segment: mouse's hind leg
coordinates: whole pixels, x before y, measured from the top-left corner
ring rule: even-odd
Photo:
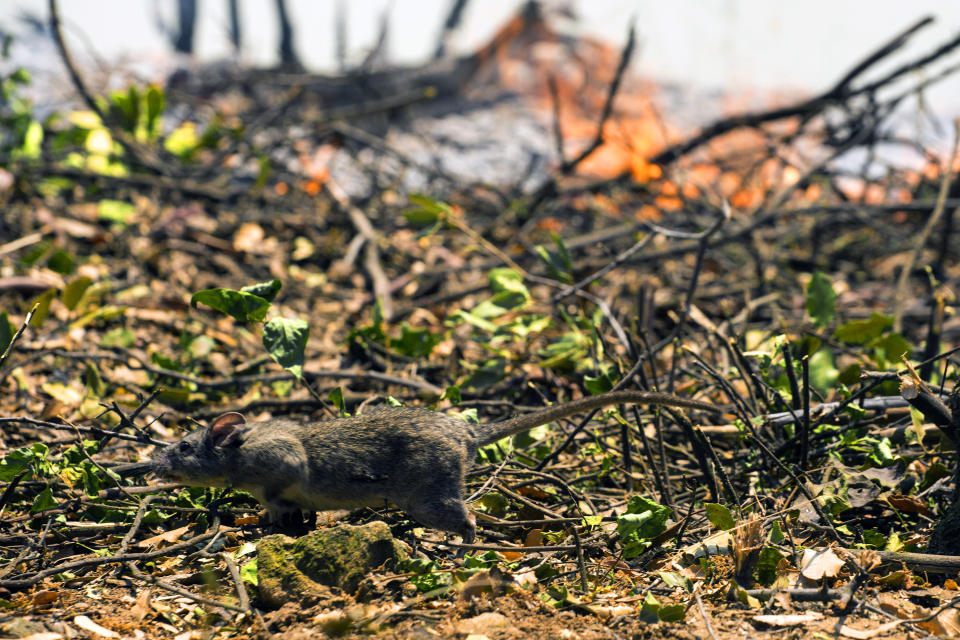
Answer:
[[[435,528],[461,535],[465,544],[471,544],[475,538],[476,528],[475,519],[469,512],[464,501],[459,488],[451,489],[448,485],[435,486],[423,491],[412,500],[408,499],[406,504],[399,505],[412,517],[422,524]]]

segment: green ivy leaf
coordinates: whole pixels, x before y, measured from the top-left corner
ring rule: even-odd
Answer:
[[[431,353],[435,346],[441,342],[443,338],[442,334],[435,334],[426,329],[415,329],[411,327],[406,323],[402,323],[401,328],[401,336],[399,340],[392,340],[390,344],[393,349],[399,353],[414,358],[425,358]]]
[[[670,604],[668,605],[662,605],[657,613],[660,620],[666,622],[678,622],[684,620],[687,607],[683,604]]]
[[[106,332],[101,339],[101,345],[104,347],[118,347],[127,348],[131,347],[136,343],[136,339],[132,331],[125,327],[117,327]]]
[[[729,508],[723,505],[715,503],[705,503],[705,507],[708,519],[713,525],[720,529],[725,531],[734,528],[736,524]]]
[[[764,547],[760,552],[756,566],[757,578],[760,583],[764,585],[771,585],[777,578],[777,568],[780,562],[784,557],[782,553],[775,547]]]
[[[77,306],[84,293],[92,283],[92,279],[86,276],[79,276],[66,285],[62,298],[64,304],[69,310],[74,310]]]
[[[614,385],[609,376],[604,374],[597,377],[584,376],[584,386],[590,394],[595,395],[601,394],[612,390]]]
[[[28,447],[19,448],[11,452],[0,461],[0,481],[7,482],[11,481],[14,477],[23,471],[31,467],[33,463],[39,460],[43,460],[48,450],[46,446],[40,443],[36,443]]]
[[[250,293],[223,288],[197,291],[191,298],[191,306],[196,307],[199,302],[226,314],[241,322],[262,322],[270,305],[269,301],[259,296]]]
[[[460,387],[456,385],[449,385],[445,390],[443,395],[440,399],[449,399],[453,405],[458,405],[461,401],[461,394]]]
[[[806,309],[817,327],[822,328],[827,326],[835,316],[835,304],[837,295],[829,278],[824,274],[818,271],[813,273],[812,278],[807,287],[806,294]]]
[[[31,513],[35,513],[55,507],[58,503],[56,499],[53,496],[51,487],[47,486],[44,490],[37,495],[30,509]]]
[[[271,357],[286,370],[291,372],[298,380],[302,380],[304,357],[306,344],[309,336],[309,324],[301,319],[273,318],[264,325],[262,342]]]
[[[258,583],[257,559],[255,558],[243,564],[240,569],[240,574],[242,581],[257,587]]]
[[[624,556],[629,558],[638,556],[650,546],[650,540],[661,534],[666,528],[665,524],[667,519],[672,512],[671,508],[659,504],[641,496],[632,496],[628,503],[626,513],[617,518],[617,530],[624,548]]]
[[[340,413],[341,417],[349,417],[349,413],[345,410],[345,406],[342,387],[339,386],[329,392],[328,398],[334,406]]]
[[[844,324],[837,328],[834,334],[837,339],[843,342],[854,344],[864,344],[880,336],[884,330],[892,326],[894,321],[892,317],[884,315],[874,312],[869,319],[851,321]]]
[[[272,302],[283,285],[279,279],[273,279],[273,280],[252,285],[241,288],[240,292],[254,295],[270,302]]]
[[[11,342],[16,332],[16,328],[9,321],[6,311],[0,311],[0,354],[3,354]]]
[[[98,217],[102,220],[113,222],[122,225],[128,224],[137,211],[133,204],[121,201],[109,199],[105,199],[98,202]]]
[[[57,293],[56,289],[52,288],[34,298],[30,305],[31,309],[36,304],[36,310],[29,324],[31,328],[36,329],[42,325],[48,314],[51,302]]]
[[[52,254],[48,260],[48,267],[55,272],[63,275],[67,275],[73,272],[75,265],[74,258],[68,253],[62,249],[58,249]]]
[[[147,88],[146,95],[146,127],[149,138],[154,140],[158,136],[160,128],[160,116],[165,108],[165,96],[163,90],[155,85],[151,85]]]

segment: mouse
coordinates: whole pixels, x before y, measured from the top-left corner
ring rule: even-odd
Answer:
[[[623,390],[589,396],[495,422],[469,423],[444,413],[409,407],[378,407],[355,416],[322,421],[295,421],[282,418],[250,423],[238,412],[223,413],[209,424],[162,448],[148,464],[159,478],[191,486],[239,488],[252,494],[266,509],[269,521],[279,521],[296,510],[316,511],[384,506],[387,502],[395,504],[413,519],[426,526],[460,535],[467,545],[475,539],[476,523],[464,500],[465,476],[480,447],[507,437],[578,413],[616,404],[660,405],[721,412],[716,405],[667,393]]]

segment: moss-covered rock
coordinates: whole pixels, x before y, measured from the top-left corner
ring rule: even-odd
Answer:
[[[405,557],[405,553],[384,522],[373,522],[362,526],[344,525],[318,530],[296,539],[281,534],[263,537],[258,543],[257,570],[259,595],[264,604],[276,607],[291,601],[313,603],[329,595],[329,588],[334,587],[350,594],[370,572],[384,565],[393,566]]]

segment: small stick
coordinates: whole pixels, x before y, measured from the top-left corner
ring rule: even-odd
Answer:
[[[801,423],[803,432],[800,437],[801,443],[800,460],[801,470],[807,471],[809,460],[809,439],[811,426],[810,423],[810,393],[809,370],[809,356],[804,356],[801,361],[802,379],[803,383],[802,396],[802,401],[803,419]]]
[[[586,565],[579,533],[576,526],[572,526],[571,529],[575,544],[576,549],[577,563],[581,580],[581,589],[584,594],[589,593],[590,588]]]
[[[11,340],[4,352],[0,358],[0,369],[1,369],[11,353],[15,344],[18,340],[32,319],[40,303],[36,303],[33,307],[27,314],[23,322]]]
[[[710,636],[714,640],[719,640],[712,626],[710,618],[704,607],[700,596],[699,589],[695,589],[694,592],[694,596],[698,609],[698,611]]]

